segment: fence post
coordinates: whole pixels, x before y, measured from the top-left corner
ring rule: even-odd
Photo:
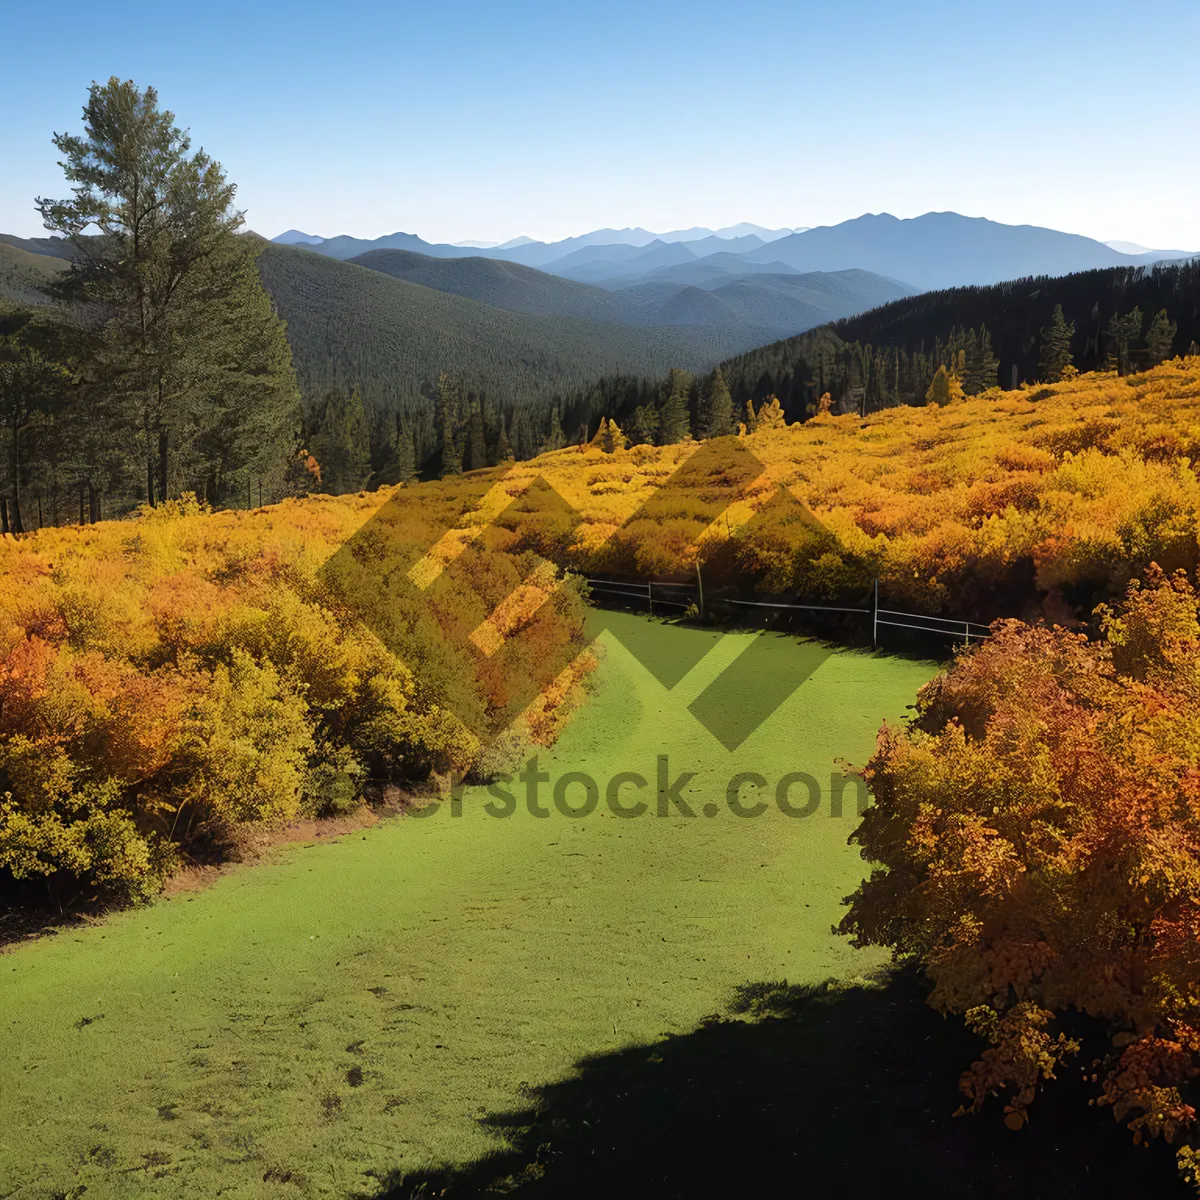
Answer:
[[[704,602],[702,582],[700,563],[698,557],[695,566],[698,585],[699,601],[699,614],[702,620],[704,616]]]
[[[873,598],[873,621],[872,636],[873,646],[877,646],[878,608],[878,579],[874,579]]]
[[[647,584],[648,603],[649,609],[649,614],[653,615],[652,588],[652,581],[648,579]]]

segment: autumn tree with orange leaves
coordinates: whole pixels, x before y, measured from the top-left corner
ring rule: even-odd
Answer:
[[[1081,634],[1011,621],[996,624],[993,637],[923,689],[911,728],[884,727],[865,773],[876,800],[853,837],[875,869],[852,896],[840,929],[858,944],[887,946],[901,959],[920,963],[933,985],[929,1003],[941,1012],[961,1014],[989,1045],[959,1081],[966,1110],[979,1111],[993,1094],[1001,1097],[1009,1127],[1021,1128],[1039,1089],[1079,1052],[1077,1012],[1108,1023],[1112,1049],[1093,1072],[1097,1103],[1109,1107],[1140,1141],[1160,1136],[1176,1144],[1181,1171],[1197,1181],[1193,1143],[1200,1143],[1191,1082],[1200,1072],[1200,627],[1196,589],[1182,570],[1171,576],[1154,567],[1131,585],[1119,610],[1100,609],[1102,640],[1090,642]]]

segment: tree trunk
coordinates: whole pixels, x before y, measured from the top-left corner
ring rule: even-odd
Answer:
[[[99,519],[99,503],[98,492],[94,484],[89,481],[88,486],[88,509],[89,523],[96,523]]]
[[[38,527],[40,531],[44,527],[43,504],[42,494],[39,492],[37,499],[38,519]]]
[[[20,491],[20,448],[19,444],[20,432],[19,426],[15,425],[10,428],[12,443],[11,463],[12,467],[12,487],[13,493],[11,515],[11,531],[15,534],[24,533],[21,516]]]
[[[9,512],[7,499],[0,499],[0,535],[6,535],[10,533],[9,520]]]
[[[148,505],[152,508],[156,506],[155,471],[155,467],[153,459],[148,457],[147,462],[147,473],[146,477],[147,493],[147,499]]]
[[[85,486],[81,481],[78,486],[79,512],[79,524],[82,526],[86,524],[85,493]]]
[[[168,434],[166,429],[160,429],[158,439],[159,476],[160,482],[160,498],[165,501],[169,496],[168,479]]]

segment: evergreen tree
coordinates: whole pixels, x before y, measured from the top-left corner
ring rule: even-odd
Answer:
[[[556,403],[548,414],[544,437],[533,453],[541,454],[565,448],[567,444],[567,439],[563,428],[560,405]]]
[[[1061,304],[1056,304],[1052,314],[1050,324],[1041,330],[1039,367],[1040,377],[1046,382],[1057,382],[1062,379],[1064,369],[1073,363],[1071,344],[1075,331],[1074,322],[1066,322]]]
[[[22,510],[22,487],[27,473],[21,450],[27,437],[41,421],[49,422],[65,402],[69,377],[64,367],[46,358],[26,340],[15,337],[0,340],[0,424],[7,433],[9,459],[7,475],[11,499],[9,517],[12,533],[23,533],[25,528]]]
[[[1143,324],[1143,315],[1140,308],[1135,307],[1132,311],[1122,316],[1114,313],[1107,326],[1108,363],[1110,370],[1116,370],[1119,375],[1127,375],[1133,372],[1137,341],[1140,336]]]
[[[653,403],[649,402],[637,406],[627,421],[626,432],[631,443],[654,445],[657,439],[659,424],[659,412]]]
[[[733,405],[731,393],[719,364],[713,371],[709,385],[703,432],[703,436],[711,438],[724,436],[733,432]]]
[[[367,420],[360,394],[355,388],[348,393],[332,392],[327,396],[322,413],[310,440],[310,449],[320,468],[323,490],[332,494],[342,494],[361,490],[372,473]]]
[[[493,465],[500,465],[513,460],[515,456],[507,431],[505,417],[501,415],[498,435],[493,458]]]
[[[393,471],[396,482],[407,483],[416,476],[416,459],[414,438],[408,428],[397,419],[397,432],[393,457],[394,465]]]
[[[84,114],[84,134],[54,136],[73,195],[65,200],[37,199],[45,227],[70,239],[75,251],[61,286],[62,295],[97,318],[80,324],[88,332],[86,375],[110,398],[119,398],[123,410],[112,412],[144,466],[146,497],[150,503],[181,489],[234,494],[255,474],[281,480],[288,465],[299,420],[299,402],[283,327],[264,293],[254,265],[255,244],[235,235],[244,218],[234,207],[235,188],[204,151],[191,152],[189,136],[175,125],[173,113],[159,109],[157,93],[114,78],[91,86]]]
[[[1145,357],[1148,366],[1154,366],[1170,358],[1178,326],[1169,320],[1166,310],[1162,309],[1156,315],[1145,335]]]
[[[688,400],[693,379],[687,371],[672,369],[669,376],[667,386],[667,395],[659,414],[658,441],[660,445],[678,444],[691,436],[690,419],[688,409]]]
[[[435,413],[441,454],[440,477],[462,474],[463,468],[463,439],[464,425],[461,409],[461,397],[459,387],[448,373],[443,372],[438,378],[436,385]]]
[[[981,325],[978,330],[968,330],[965,348],[962,354],[962,383],[965,394],[977,395],[996,385],[999,363],[993,349],[991,336],[985,325]]]
[[[979,331],[980,376],[979,383],[979,388],[981,392],[998,386],[1000,362],[999,358],[995,352],[990,331],[982,324]]]
[[[628,440],[615,420],[605,417],[601,417],[597,431],[590,444],[605,453],[612,454],[627,448]]]
[[[482,411],[478,400],[471,396],[469,404],[469,413],[466,432],[466,469],[472,471],[482,469],[488,465],[486,444]]]
[[[512,439],[515,455],[518,460],[526,460],[533,457],[538,451],[540,442],[535,436],[528,407],[522,406],[514,411],[512,426]],[[561,426],[558,431],[561,435]]]

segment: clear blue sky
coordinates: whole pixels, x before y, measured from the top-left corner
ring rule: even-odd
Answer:
[[[906,216],[942,209],[1172,248],[1200,249],[1200,159],[1195,142],[1200,105],[1200,2],[1187,0],[1134,4],[1103,0],[842,0],[639,2],[406,2],[140,4],[6,1],[0,74],[0,232],[40,234],[33,196],[66,194],[50,139],[52,131],[78,130],[87,83],[115,74],[158,87],[162,102],[229,171],[251,227],[271,237],[287,227],[371,237],[401,229],[435,240],[561,237],[601,226],[641,225],[656,230],[748,220],[772,226],[828,224],[874,210]]]

